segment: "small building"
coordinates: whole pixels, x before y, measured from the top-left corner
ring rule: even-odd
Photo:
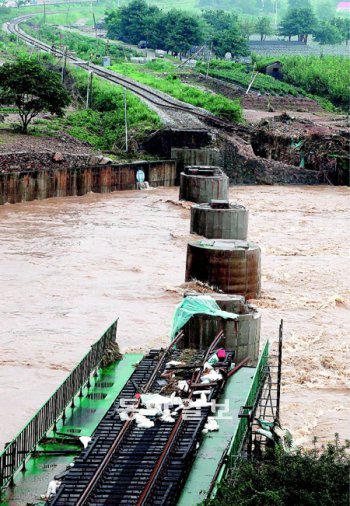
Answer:
[[[280,61],[277,61],[270,63],[259,68],[259,71],[264,74],[269,75],[275,78],[280,80],[283,79],[283,66],[281,62]]]

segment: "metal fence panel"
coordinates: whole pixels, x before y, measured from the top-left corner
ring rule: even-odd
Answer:
[[[61,385],[48,400],[18,435],[8,444],[0,455],[0,490],[13,482],[14,475],[21,465],[23,465],[28,456],[48,430],[52,427],[65,409],[78,393],[81,387],[87,383],[91,374],[99,365],[108,346],[116,340],[117,324],[117,319],[106,331],[97,342],[92,345],[90,350]]]

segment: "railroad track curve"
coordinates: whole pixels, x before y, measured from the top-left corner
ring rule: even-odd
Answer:
[[[219,118],[210,113],[190,105],[186,105],[162,92],[160,92],[124,76],[95,64],[89,63],[77,57],[70,55],[66,55],[67,61],[72,64],[96,75],[112,83],[123,86],[134,94],[157,107],[176,112],[189,114],[197,118],[210,126],[230,131],[239,129],[242,129],[242,126],[235,125]],[[7,31],[17,36],[27,44],[49,53],[53,52],[51,46],[28,34],[19,26],[39,13],[34,13],[17,17],[7,23]],[[54,54],[61,57],[65,56],[63,51],[55,49]],[[52,11],[46,14],[53,14]]]

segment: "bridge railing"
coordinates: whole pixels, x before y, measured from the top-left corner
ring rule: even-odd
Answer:
[[[60,417],[65,418],[65,410],[71,402],[74,407],[74,398],[89,381],[91,375],[99,366],[109,345],[116,340],[117,324],[117,319],[106,331],[97,342],[91,346],[90,350],[60,386],[23,429],[10,443],[6,444],[4,450],[0,454],[0,491],[8,485],[12,485],[15,473],[22,465],[25,470],[25,463],[27,458],[34,449],[40,440],[47,432],[51,427],[55,427],[57,421]]]
[[[216,481],[212,488],[213,494],[214,496],[216,492],[217,486],[226,475],[229,469],[231,469],[235,466],[240,455],[248,432],[248,425],[249,423],[247,418],[240,418],[237,426],[226,453],[225,465],[223,464],[217,475]],[[269,340],[265,344],[260,356],[251,384],[250,388],[245,401],[245,406],[253,406],[258,393],[266,376],[266,367],[268,362],[269,350]]]
[[[245,402],[245,406],[253,406],[257,394],[265,377],[267,361],[268,361],[269,349],[269,341],[267,341],[261,353],[249,391]],[[240,418],[228,452],[228,461],[229,467],[233,467],[235,465],[237,457],[239,456],[248,428],[249,422],[247,418]]]

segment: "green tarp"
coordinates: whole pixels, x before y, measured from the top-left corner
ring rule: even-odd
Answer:
[[[220,317],[226,319],[237,319],[238,315],[237,314],[221,310],[216,301],[208,295],[204,295],[200,296],[189,296],[184,298],[181,303],[177,306],[174,314],[170,338],[172,341],[179,331],[190,319],[190,318],[196,314],[203,314]]]

